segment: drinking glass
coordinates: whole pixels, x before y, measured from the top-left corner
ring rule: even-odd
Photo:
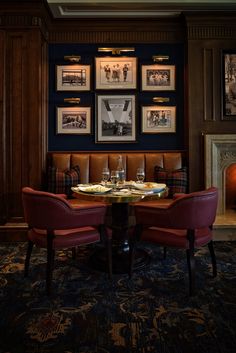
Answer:
[[[143,183],[143,182],[145,178],[145,173],[144,168],[138,168],[136,172],[136,179],[138,183]]]
[[[119,172],[116,170],[112,170],[111,173],[111,183],[114,184],[115,188],[114,186],[114,190],[116,190],[116,186],[118,181],[119,181]]]
[[[105,185],[106,185],[109,179],[110,175],[110,173],[109,168],[103,168],[102,171],[102,180]]]

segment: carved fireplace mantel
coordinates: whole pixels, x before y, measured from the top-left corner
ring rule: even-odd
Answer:
[[[207,134],[204,136],[205,140],[205,183],[206,188],[213,186],[218,187],[219,191],[218,214],[225,214],[226,203],[225,174],[227,167],[232,164],[236,163],[236,134]]]

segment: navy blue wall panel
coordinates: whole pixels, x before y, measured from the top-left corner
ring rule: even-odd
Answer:
[[[136,90],[95,91],[95,75],[94,58],[98,56],[105,56],[98,52],[98,48],[104,45],[76,44],[49,44],[49,96],[48,139],[48,150],[50,151],[105,150],[181,150],[185,149],[184,142],[185,138],[184,123],[184,45],[180,43],[176,44],[130,44],[125,47],[131,46],[135,48],[135,52],[127,55],[138,57],[138,81]],[[95,98],[97,93],[101,94],[106,93],[123,94],[136,94],[137,98],[137,142],[133,143],[95,143],[95,121],[96,117]],[[81,101],[80,105],[90,105],[92,108],[92,131],[91,135],[56,134],[56,106],[71,106],[64,103],[64,98],[80,97]],[[141,133],[141,105],[153,105],[152,96],[170,97],[170,102],[161,105],[172,105],[176,106],[176,133],[145,134]],[[56,91],[56,76],[55,78],[56,65],[67,65],[70,63],[63,60],[65,55],[80,55],[81,59],[80,64],[91,64],[92,83],[90,92],[68,92]],[[159,64],[176,65],[176,91],[141,92],[141,65],[153,64],[152,55],[169,55],[169,60]],[[119,47],[119,45],[111,44],[108,47]]]

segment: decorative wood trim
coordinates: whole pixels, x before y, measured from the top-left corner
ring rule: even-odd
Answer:
[[[51,30],[49,34],[49,41],[53,43],[64,43],[62,42],[72,43],[76,42],[83,43],[120,43],[124,44],[129,42],[136,43],[144,42],[148,43],[155,42],[168,42],[183,41],[184,35],[184,27],[182,22],[179,18],[172,21],[149,20],[149,21],[142,19],[130,20],[126,19],[122,20],[109,20],[105,21],[88,19],[87,21],[80,20],[79,22],[72,21],[68,22],[62,22],[59,27],[57,22],[52,23]]]
[[[207,14],[186,14],[185,18],[187,26],[187,36],[189,40],[208,39],[235,39],[236,31],[236,21],[235,12],[231,11],[233,12],[222,14],[211,13]]]
[[[203,93],[204,107],[204,120],[206,121],[210,121],[215,120],[214,107],[214,98],[213,100],[214,92],[214,59],[213,61],[214,55],[214,50],[211,48],[204,48],[203,51],[203,89],[204,95]]]
[[[23,221],[22,219],[22,223],[7,223],[3,226],[0,226],[0,241],[2,242],[27,241],[28,237],[27,238],[28,228],[27,224],[23,223]]]
[[[218,38],[216,39],[229,38],[235,38],[235,34],[236,34],[235,28],[228,26],[221,26],[223,25],[217,26],[211,26],[213,25],[207,26],[209,25],[200,26],[196,25],[198,26],[192,26],[188,27],[188,39],[213,39]]]
[[[1,52],[0,59],[0,114],[1,118],[0,131],[0,158],[1,162],[0,175],[0,224],[4,224],[6,220],[6,212],[7,214],[6,207],[7,202],[6,191],[6,184],[7,180],[6,173],[6,119],[6,108],[5,99],[6,95],[5,88],[6,79],[5,68],[6,47],[5,42],[5,35],[4,31],[0,31],[0,54]]]
[[[0,17],[0,26],[4,29],[15,28],[13,29],[20,28],[28,28],[26,29],[34,28],[38,28],[41,32],[44,38],[47,40],[49,35],[48,34],[47,27],[45,21],[43,17],[25,14],[24,15],[18,14],[17,15],[13,14],[7,14],[5,15]]]
[[[21,185],[25,184],[22,179],[25,168],[23,163],[24,159],[24,151],[26,154],[26,145],[24,139],[28,134],[28,131],[24,120],[27,115],[27,102],[28,98],[23,94],[23,87],[26,83],[28,75],[28,68],[29,64],[27,52],[28,37],[26,32],[16,31],[18,32],[9,32],[7,35],[7,73],[8,79],[6,85],[7,104],[6,111],[7,116],[6,123],[6,128],[8,132],[6,139],[7,152],[7,169],[6,174],[9,176],[7,182],[7,190],[11,190],[7,200],[8,208],[8,217],[19,217],[21,214]]]
[[[163,31],[153,32],[119,31],[120,32],[106,31],[85,31],[87,32],[77,31],[79,32],[71,31],[63,32],[50,32],[49,37],[49,42],[53,43],[58,42],[62,42],[73,43],[77,42],[82,43],[128,43],[130,42],[135,43],[139,43],[164,42],[175,41],[180,38],[177,38],[176,33],[172,32]]]
[[[127,43],[131,42],[133,43],[137,43],[166,42],[175,41],[179,39],[178,35],[174,32],[162,31],[154,31],[140,32],[132,31],[134,32],[126,31],[99,31],[85,31],[87,32],[79,31],[76,32],[74,31],[60,32],[50,32],[49,37],[49,42],[53,43],[60,42],[64,42],[73,43],[77,42],[82,43]]]

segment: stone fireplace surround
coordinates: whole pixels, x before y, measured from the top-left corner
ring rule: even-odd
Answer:
[[[206,188],[213,186],[217,187],[219,190],[219,198],[218,205],[217,214],[224,214],[226,209],[226,170],[231,164],[236,163],[236,134],[207,134],[204,136],[205,158],[205,184]]]

